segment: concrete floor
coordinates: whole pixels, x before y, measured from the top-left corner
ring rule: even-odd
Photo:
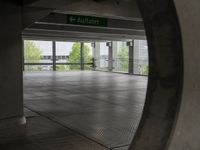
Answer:
[[[25,114],[27,118],[26,135],[23,139],[14,142],[8,145],[1,145],[0,150],[47,150],[106,150],[110,149],[117,150],[127,150],[135,132],[141,115],[145,97],[147,84],[147,78],[145,77],[133,76],[122,74],[88,71],[75,71],[71,72],[28,72],[24,73],[24,96]]]

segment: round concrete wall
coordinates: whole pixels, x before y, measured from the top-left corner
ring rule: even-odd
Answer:
[[[139,4],[145,24],[149,46],[150,71],[148,89],[144,111],[138,130],[131,145],[130,150],[196,150],[200,149],[199,139],[200,127],[200,119],[199,115],[200,107],[200,100],[199,102],[200,94],[200,65],[198,62],[200,44],[199,40],[200,34],[200,19],[199,11],[200,1],[196,0],[174,0],[176,1],[168,0],[138,0]]]
[[[200,150],[200,145],[199,141],[200,137],[200,119],[199,115],[200,107],[200,63],[198,63],[200,52],[200,29],[199,31],[200,23],[200,0],[137,0],[144,20],[149,45],[150,71],[147,96],[146,97],[146,102],[142,118],[130,149],[131,150]]]

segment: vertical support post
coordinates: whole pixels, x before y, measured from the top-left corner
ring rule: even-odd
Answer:
[[[95,48],[96,46],[94,45],[96,45],[94,41],[92,44],[91,42],[92,51],[92,55],[93,53],[92,58],[92,69],[95,70],[96,70],[96,66],[95,55],[96,57],[95,51],[96,53]]]
[[[84,42],[81,42],[80,45],[80,62],[81,70],[84,70]]]
[[[134,64],[134,74],[135,74],[139,75],[140,73],[140,59],[139,61],[140,57],[140,40],[139,39],[135,39],[134,42],[134,61],[135,59]]]
[[[129,41],[131,42],[127,42],[127,46],[129,47],[129,74],[134,74],[134,41]]]
[[[112,48],[113,50],[112,42],[107,42],[106,45],[107,45],[109,49],[107,50],[109,50],[108,55],[108,71],[111,72],[113,71],[113,52]]]
[[[56,42],[54,41],[52,41],[52,46],[53,60],[53,71],[56,71]]]
[[[0,28],[0,39],[1,43],[0,52],[0,83],[0,122],[0,138],[2,142],[7,142],[10,140],[16,140],[17,137],[23,136],[26,120],[24,116],[23,109],[23,88],[22,55],[23,57],[22,49],[23,51],[22,42],[22,38],[21,34],[22,28],[22,20],[21,6],[16,3],[12,3],[8,1],[0,1],[0,21],[1,19]]]
[[[118,48],[118,41],[112,41],[112,65],[113,71],[115,68],[115,72],[118,67],[118,60],[119,62],[117,54]]]
[[[25,69],[25,63],[24,50],[24,39],[22,42],[22,71],[26,70]]]
[[[99,68],[100,68],[100,42],[95,42],[94,46],[93,50],[94,48],[94,54],[93,52],[94,56],[95,70]]]

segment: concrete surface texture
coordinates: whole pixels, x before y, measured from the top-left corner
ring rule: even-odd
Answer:
[[[22,62],[21,58],[22,54],[22,41],[21,36],[19,36],[21,33],[21,8],[18,6],[10,4],[6,4],[2,3],[0,6],[0,13],[2,14],[6,14],[0,16],[0,20],[2,20],[0,24],[0,31],[1,33],[0,40],[5,42],[1,42],[0,56],[3,56],[0,60],[0,69],[1,67],[0,76],[0,84],[1,82],[0,91],[1,89],[0,96],[0,100],[1,98],[0,105],[1,106],[0,113],[0,119],[16,117],[21,117],[23,114],[22,107],[23,109],[22,84],[22,68],[21,70]],[[11,24],[15,24],[15,26],[11,26]],[[9,105],[12,103],[12,106]],[[9,44],[12,43],[14,44]],[[9,59],[10,61],[7,60]]]
[[[200,146],[199,141],[200,137],[199,132],[200,128],[199,107],[199,90],[200,84],[199,80],[200,68],[198,61],[200,44],[199,39],[200,35],[199,24],[199,10],[200,4],[199,0],[158,0],[154,1],[150,0],[138,0],[141,12],[144,19],[149,44],[150,68],[150,77],[144,114],[135,138],[132,145],[131,149],[138,150],[164,150],[168,144],[168,150],[199,150]],[[1,67],[0,81],[1,85],[0,102],[1,107],[0,112],[0,119],[3,119],[4,127],[11,122],[20,123],[18,119],[22,117],[23,113],[22,94],[21,58],[22,54],[21,31],[21,8],[19,4],[13,3],[9,3],[13,0],[6,1],[0,1],[1,23],[0,21],[1,41],[1,49],[0,54],[2,57],[0,61]],[[63,114],[58,110],[59,117],[53,115],[55,114],[47,113],[48,117],[61,118]],[[52,103],[52,109],[58,104]],[[36,93],[40,96],[46,95],[42,93]],[[1,139],[5,138],[0,134]],[[42,108],[42,104],[37,108]],[[9,131],[9,126],[5,131]],[[177,10],[178,17],[175,15]],[[56,96],[53,93],[51,97]],[[14,123],[13,126],[18,127]],[[34,102],[31,106],[34,107]],[[10,118],[15,119],[10,121]],[[181,29],[179,28],[179,22]],[[19,142],[15,144],[21,144]],[[13,149],[12,145],[9,145]],[[101,116],[97,115],[102,119]]]
[[[133,150],[164,150],[169,140],[171,131],[172,131],[181,99],[182,85],[183,66],[182,57],[182,47],[180,31],[175,9],[172,1],[168,0],[162,1],[164,0],[149,1],[151,0],[138,0],[138,2],[144,21],[147,35],[149,52],[149,67],[150,71],[148,85],[147,95],[144,110],[143,116],[136,134],[130,149]]]
[[[199,40],[200,38],[200,32],[199,28],[200,22],[200,0],[189,0],[191,1],[183,0],[175,0],[175,3],[177,10],[181,27],[183,43],[184,61],[184,82],[183,89],[181,106],[180,111],[178,116],[177,125],[176,124],[174,135],[172,139],[171,145],[169,149],[172,150],[200,150],[200,145],[199,141],[200,139],[200,119],[199,115],[200,107],[200,100],[199,102],[200,96],[200,65],[199,61],[200,51],[199,52],[200,44]]]
[[[131,142],[138,125],[142,112],[146,93],[147,83],[147,77],[137,76],[122,74],[93,71],[73,71],[71,72],[28,72],[24,73],[24,97],[25,115],[27,118],[26,136],[20,141],[16,141],[16,143],[7,145],[3,145],[2,149],[11,149],[15,147],[19,148],[21,150],[24,148],[30,149],[33,145],[42,150],[46,148],[51,149],[90,150],[102,150],[106,149],[121,150],[127,150]]]
[[[0,139],[9,136],[16,137],[18,130],[21,135],[21,127],[25,122],[25,118],[23,118],[23,99],[22,92],[23,94],[22,85],[22,58],[21,60],[22,52],[22,40],[20,35],[21,33],[21,6],[2,2],[0,2],[0,39],[1,43],[0,52],[1,59],[0,60],[0,98]],[[6,132],[9,131],[10,133]]]
[[[200,84],[199,80],[200,68],[198,61],[199,61],[199,50],[200,44],[199,39],[200,35],[199,28],[200,23],[199,16],[199,12],[200,2],[197,0],[186,1],[188,0],[177,0],[171,1],[167,0],[149,1],[140,1],[138,0],[144,19],[146,26],[149,44],[150,62],[150,79],[149,86],[153,85],[153,80],[167,79],[166,81],[166,85],[162,84],[164,90],[158,90],[158,95],[155,97],[162,99],[162,95],[170,96],[166,92],[170,92],[169,86],[170,78],[164,78],[177,69],[177,74],[173,77],[177,82],[177,92],[174,96],[173,104],[174,108],[170,112],[176,109],[175,113],[165,117],[166,120],[170,118],[167,129],[161,126],[168,123],[167,122],[163,124],[160,121],[159,127],[154,129],[157,121],[150,118],[152,112],[158,111],[163,106],[153,107],[152,101],[154,98],[150,100],[150,105],[148,102],[149,100],[147,95],[147,105],[145,105],[145,112],[143,118],[135,139],[133,142],[131,149],[138,150],[161,150],[165,149],[170,150],[199,150],[200,146],[199,142],[200,136],[200,120],[199,116],[200,104],[199,100],[200,96],[199,91]],[[154,86],[154,91],[147,91],[154,94],[158,86]],[[166,103],[171,100],[168,96]],[[148,127],[152,127],[151,123],[155,125],[152,129]],[[181,72],[181,67],[185,71]],[[145,126],[149,128],[145,131]],[[166,133],[171,131],[171,135]],[[156,129],[157,133],[152,132]],[[171,67],[166,65],[171,64]],[[171,60],[175,57],[174,61]],[[176,23],[178,19],[179,23]],[[181,64],[183,61],[183,67]],[[162,61],[166,64],[161,63]],[[157,62],[160,64],[156,65]]]

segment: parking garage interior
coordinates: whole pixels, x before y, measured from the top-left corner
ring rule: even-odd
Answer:
[[[64,1],[44,0],[1,0],[0,5],[0,38],[1,44],[0,57],[0,138],[0,149],[5,150],[37,150],[51,149],[90,150],[165,150],[200,150],[199,139],[199,63],[199,4],[199,0],[159,0],[155,1],[147,0],[83,0]]]
[[[33,143],[29,144],[29,148],[35,143],[40,143],[40,134],[46,135],[47,137],[43,139],[44,144],[40,149],[49,147],[49,139],[54,143],[60,143],[56,147],[66,149],[86,149],[90,147],[94,149],[128,149],[140,120],[144,104],[146,94],[148,75],[148,54],[147,43],[143,36],[143,39],[129,39],[128,41],[78,42],[74,42],[30,40],[24,40],[24,108],[28,126],[32,128],[36,123],[40,123],[40,128],[37,128],[38,133],[32,133],[27,137],[37,136]],[[43,128],[47,127],[52,131],[56,125],[68,130],[72,134],[66,135],[61,135],[57,133],[48,139],[48,135],[53,133],[44,132]],[[79,135],[80,141],[71,143],[75,135]],[[75,146],[81,143],[84,145],[79,148]],[[52,127],[48,125],[48,123],[52,123]],[[67,138],[64,142],[62,138]],[[51,146],[53,150],[55,147]]]
[[[45,13],[37,14],[37,19],[22,30],[22,58],[23,84],[23,111],[26,119],[25,134],[18,138],[16,138],[8,144],[7,143],[1,144],[1,149],[27,149],[44,149],[97,150],[106,150],[110,149],[117,150],[121,149],[128,150],[138,126],[141,118],[146,96],[148,77],[148,47],[143,22],[141,17],[130,18],[102,15],[72,12],[61,12],[57,11]],[[25,18],[30,17],[29,13],[25,14]],[[24,8],[25,12],[30,10]]]
[[[35,24],[24,30],[23,49],[24,110],[27,121],[27,125],[31,127],[27,130],[32,130],[36,123],[40,123],[40,128],[37,128],[37,133],[30,133],[27,137],[31,139],[34,136],[33,142],[29,143],[27,148],[31,147],[37,142],[39,149],[54,149],[58,148],[63,149],[103,149],[111,149],[115,150],[122,149],[127,150],[131,143],[139,123],[142,113],[146,94],[148,78],[148,48],[144,30],[136,32],[140,34],[132,34],[123,37],[119,35],[112,36],[108,34],[100,35],[108,28],[97,27],[93,27],[94,32],[92,37],[88,36],[84,29],[81,31],[83,36],[81,39],[73,32],[66,37],[59,37],[60,30],[56,32],[57,38],[47,37],[54,29],[49,29],[48,34],[42,35],[40,34],[47,29],[36,29]],[[70,133],[62,135],[58,132],[49,133],[48,130],[56,130],[54,126],[58,126],[63,132]],[[63,14],[51,14],[41,21],[44,26],[45,20],[49,21],[49,18],[53,16],[64,16]],[[124,31],[122,28],[117,28],[113,34]],[[134,22],[127,20],[115,19],[115,21],[126,22]],[[41,134],[44,134],[43,144],[40,144]],[[32,34],[32,26],[37,34]],[[49,128],[46,132],[42,131],[45,127]],[[138,23],[142,26],[141,19]],[[65,14],[65,18],[70,14]],[[82,18],[88,16],[78,16]],[[46,21],[46,26],[50,23]],[[75,136],[77,141],[73,141]],[[36,24],[40,24],[40,20]],[[77,27],[75,25],[69,27]],[[52,124],[50,127],[48,123]]]

